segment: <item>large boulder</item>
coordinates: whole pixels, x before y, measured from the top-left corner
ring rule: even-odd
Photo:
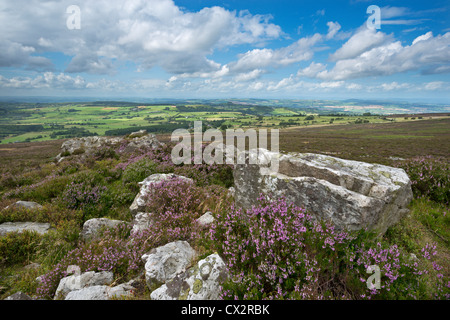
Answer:
[[[212,254],[204,259],[200,260],[196,265],[185,272],[177,275],[172,279],[151,293],[151,300],[217,300],[220,298],[221,286],[228,276],[225,263],[218,254]]]
[[[156,286],[159,286],[163,284],[167,281],[174,278],[178,274],[184,272],[191,264],[196,255],[195,250],[185,241],[176,241],[151,250],[148,254],[143,255],[142,259],[145,263],[145,276],[148,287],[152,289]]]
[[[146,208],[146,201],[147,197],[151,196],[151,192],[152,186],[167,180],[176,179],[187,182],[187,183],[192,184],[194,183],[192,179],[174,174],[153,174],[145,179],[141,182],[139,182],[140,187],[140,191],[136,196],[130,208],[131,214],[135,215],[139,212],[145,212]]]
[[[59,162],[69,156],[79,156],[84,157],[93,154],[103,148],[115,148],[120,152],[132,152],[138,149],[146,148],[151,149],[155,149],[163,144],[158,140],[154,134],[149,134],[145,131],[140,131],[124,137],[105,137],[93,136],[69,139],[62,144],[61,149],[61,153],[55,158]]]
[[[88,220],[83,224],[83,228],[80,234],[81,240],[82,238],[85,242],[86,241],[96,238],[99,234],[101,230],[113,228],[117,227],[118,225],[126,223],[126,222],[119,220],[113,220],[106,218],[94,218],[89,220]]]
[[[237,205],[245,209],[249,208],[257,203],[258,197],[262,194],[276,198],[284,196],[287,200],[307,209],[317,220],[325,220],[334,224],[337,229],[356,230],[366,228],[382,234],[409,212],[408,205],[412,199],[411,181],[403,169],[395,168],[382,165],[346,160],[324,155],[307,153],[303,154],[298,153],[282,154],[271,152],[264,149],[257,149],[243,152],[245,163],[236,165],[234,170],[235,192],[235,200]]]
[[[47,233],[50,230],[51,226],[49,223],[27,222],[6,222],[2,224],[0,224],[0,236],[3,236],[11,232],[16,232],[21,233],[25,231],[33,231],[43,235]]]

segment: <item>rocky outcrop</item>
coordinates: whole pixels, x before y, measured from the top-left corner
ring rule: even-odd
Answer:
[[[26,222],[25,222],[6,222],[2,224],[0,224],[0,236],[3,236],[11,232],[16,232],[20,233],[26,231],[33,231],[38,233],[42,235],[47,233],[50,230],[51,226],[49,223]]]
[[[140,190],[129,209],[134,216],[139,212],[145,212],[146,208],[146,198],[150,196],[151,198],[151,192],[152,186],[166,180],[177,179],[192,184],[194,183],[192,179],[174,174],[153,174],[141,182],[139,182]]]
[[[85,240],[83,241],[88,241],[97,237],[100,232],[101,231],[105,229],[115,228],[115,227],[126,222],[119,220],[113,220],[105,218],[95,218],[93,219],[88,220],[83,224],[83,228],[80,234],[81,239]]]
[[[200,260],[196,265],[185,272],[177,275],[172,279],[151,293],[151,300],[216,300],[220,298],[221,286],[228,276],[225,264],[218,254],[212,254],[204,259]]]
[[[55,293],[55,299],[64,299],[70,292],[80,290],[88,287],[105,285],[109,285],[114,281],[113,273],[104,271],[102,272],[96,272],[92,271],[83,273],[80,272],[80,268],[77,266],[69,266],[67,270],[67,274],[75,273],[60,280],[58,287]]]
[[[245,164],[237,164],[234,169],[235,191],[236,204],[243,208],[249,208],[256,203],[261,193],[273,197],[284,197],[298,206],[306,208],[316,219],[330,221],[339,229],[357,230],[363,228],[377,231],[382,234],[391,226],[398,222],[408,211],[408,205],[412,199],[411,182],[404,170],[381,165],[341,159],[325,155],[305,153],[282,154],[270,152],[264,149],[243,152],[246,160]],[[272,162],[278,160],[278,170],[271,169]],[[259,159],[259,163],[251,165],[253,159]]]
[[[145,130],[143,131],[136,132],[124,137],[104,137],[94,136],[70,139],[64,142],[61,147],[61,153],[56,157],[56,161],[61,162],[65,157],[72,156],[79,156],[83,157],[94,154],[94,153],[103,148],[117,148],[121,152],[132,152],[138,149],[146,148],[155,149],[163,144],[158,140],[154,134],[148,134]]]
[[[142,259],[145,263],[145,276],[148,287],[151,289],[164,283],[169,280],[174,278],[178,274],[184,272],[191,263],[195,257],[196,254],[187,241],[175,241],[158,248],[152,249],[149,253],[142,256]]]
[[[39,210],[43,208],[44,207],[35,202],[27,201],[18,201],[4,208],[6,209],[3,210],[10,209],[18,209],[35,210]]]
[[[125,298],[133,296],[134,287],[127,283],[112,287],[105,285],[97,285],[88,287],[78,290],[69,292],[65,298],[65,300],[105,300],[118,299]]]

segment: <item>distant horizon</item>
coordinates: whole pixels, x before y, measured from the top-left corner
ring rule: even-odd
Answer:
[[[318,98],[265,98],[243,97],[220,97],[212,98],[190,97],[183,98],[165,97],[111,97],[79,96],[75,97],[57,96],[0,96],[0,102],[5,103],[59,103],[82,102],[115,102],[144,103],[152,101],[158,103],[158,101],[162,102],[200,100],[208,101],[225,100],[250,100],[261,101],[268,100],[291,101],[327,101],[338,102],[355,101],[379,103],[419,104],[446,106],[450,106],[450,101],[444,99],[449,102],[438,101],[432,102],[429,98],[423,99],[418,98],[416,99],[392,98],[388,99],[380,98],[379,99],[373,98]]]

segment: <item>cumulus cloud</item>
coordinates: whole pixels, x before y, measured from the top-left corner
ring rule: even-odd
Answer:
[[[77,1],[81,14],[81,30],[67,30],[66,21],[69,16],[65,9],[74,2],[70,0],[59,1],[17,0],[2,3],[0,14],[3,29],[0,38],[0,42],[19,53],[0,51],[0,61],[5,65],[40,67],[49,62],[38,54],[47,51],[61,52],[73,58],[65,72],[73,73],[84,72],[98,74],[109,74],[115,66],[112,60],[131,61],[146,69],[159,65],[171,73],[182,73],[198,71],[210,72],[221,67],[206,57],[218,48],[242,44],[256,44],[280,37],[282,33],[280,26],[270,23],[271,15],[253,15],[246,11],[238,12],[230,11],[220,7],[205,8],[197,12],[187,12],[180,8],[171,0],[128,0],[124,1],[100,0],[95,1],[81,0]]]
[[[298,74],[327,81],[332,80],[340,80],[378,76],[385,76],[415,70],[420,70],[423,74],[442,73],[450,71],[450,32],[443,35],[433,36],[431,32],[418,37],[409,45],[403,46],[401,42],[396,40],[391,36],[386,34],[368,29],[362,28],[354,35],[340,48],[329,58],[336,63],[332,69],[325,69],[323,64],[319,64],[311,63],[309,67],[299,70]]]
[[[314,54],[314,47],[318,42],[322,40],[322,35],[318,34],[314,34],[313,36],[302,38],[288,46],[277,49],[254,49],[245,53],[240,55],[237,61],[229,63],[230,70],[234,72],[247,72],[252,70],[270,67],[283,67],[301,61],[310,60]]]

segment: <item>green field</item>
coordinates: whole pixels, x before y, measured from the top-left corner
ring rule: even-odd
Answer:
[[[0,143],[4,144],[20,142],[43,141],[95,135],[120,136],[143,129],[155,133],[169,133],[179,128],[193,128],[193,121],[202,121],[204,129],[213,128],[223,129],[230,128],[297,128],[316,126],[351,124],[369,124],[427,120],[430,116],[389,118],[384,114],[374,114],[367,111],[372,110],[380,111],[381,109],[368,108],[365,112],[354,112],[365,110],[358,106],[332,109],[325,107],[332,102],[325,101],[319,105],[324,105],[324,110],[319,112],[316,107],[301,108],[297,105],[290,107],[276,105],[278,101],[273,101],[273,105],[236,103],[227,103],[203,104],[199,103],[185,104],[151,104],[151,105],[121,102],[56,103],[0,103]],[[384,112],[395,110],[387,107]],[[314,106],[319,102],[309,102]],[[449,117],[444,114],[439,117]],[[335,113],[329,112],[336,109]],[[399,107],[399,111],[405,110]],[[404,138],[410,138],[407,134]],[[421,138],[430,137],[425,135]]]

